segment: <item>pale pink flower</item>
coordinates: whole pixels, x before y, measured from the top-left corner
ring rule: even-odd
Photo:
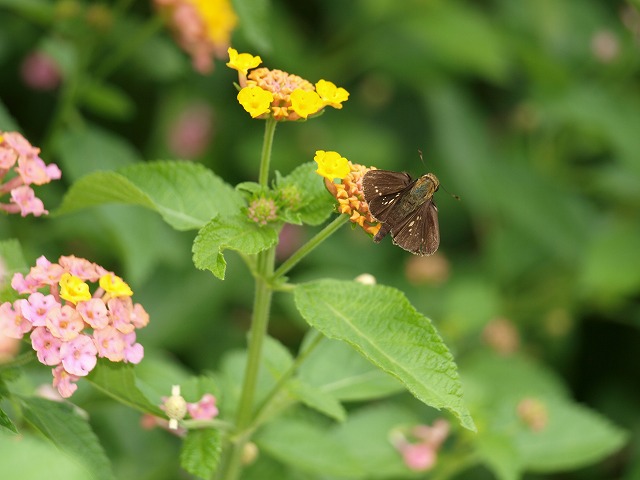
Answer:
[[[7,171],[13,167],[17,161],[18,156],[14,150],[10,148],[6,148],[0,145],[0,170],[5,170]]]
[[[31,330],[31,323],[23,316],[21,311],[20,300],[17,300],[13,305],[10,302],[6,302],[0,305],[0,333],[10,338],[21,339],[25,334]]]
[[[45,320],[46,326],[54,336],[66,342],[76,338],[80,333],[84,327],[84,321],[78,312],[73,308],[68,305],[66,305],[59,307],[55,307],[50,310]]]
[[[187,409],[190,415],[193,419],[204,420],[208,420],[217,416],[219,412],[218,408],[216,406],[216,398],[212,394],[206,393],[197,403],[187,403]]]
[[[61,267],[73,275],[82,279],[82,280],[94,282],[98,281],[100,277],[109,272],[102,267],[85,259],[71,255],[69,256],[61,256],[58,261]]]
[[[437,449],[445,441],[448,436],[450,428],[449,422],[444,419],[440,418],[434,421],[433,426],[423,425],[419,425],[413,428],[412,432],[415,437],[425,443]]]
[[[95,329],[104,329],[109,323],[108,311],[103,301],[97,298],[93,298],[87,301],[79,301],[76,306],[77,312],[81,315],[85,322]]]
[[[60,364],[61,360],[60,350],[63,342],[59,339],[55,337],[44,327],[38,327],[33,330],[30,337],[33,349],[34,349],[40,362],[46,365],[51,365],[51,366]]]
[[[15,290],[20,294],[29,293],[36,291],[38,287],[37,283],[29,276],[25,277],[22,273],[16,272],[12,278],[11,287]]]
[[[13,149],[20,156],[28,157],[29,156],[36,156],[40,153],[40,149],[31,145],[30,143],[24,136],[17,132],[5,132],[1,134],[3,138],[3,143],[7,145]]]
[[[45,295],[40,292],[34,292],[29,297],[27,302],[22,305],[22,312],[25,318],[26,318],[31,322],[32,326],[37,327],[45,326],[45,320],[48,312],[54,307],[60,305],[53,295]]]
[[[131,333],[136,328],[132,322],[131,315],[133,311],[132,301],[130,297],[116,297],[108,300],[107,304],[112,325],[122,333]]]
[[[42,185],[50,182],[51,178],[49,176],[47,166],[39,156],[25,157],[21,156],[18,160],[18,167],[14,169],[19,173],[25,185],[33,184],[38,185]],[[55,171],[59,172],[59,169],[54,165]]]
[[[58,391],[63,398],[68,398],[77,390],[77,386],[75,383],[79,378],[78,376],[68,373],[70,372],[65,371],[62,365],[60,365],[55,368],[52,371],[54,377],[53,381],[53,385]]]
[[[97,348],[92,338],[87,335],[81,334],[71,340],[63,343],[60,350],[61,360],[63,366],[66,371],[74,375],[81,376],[86,376],[95,366],[97,362]]]
[[[146,326],[149,322],[149,315],[140,303],[136,303],[133,307],[130,317],[131,321],[136,328],[142,328]]]
[[[39,216],[50,213],[44,208],[42,200],[36,197],[33,189],[26,185],[22,185],[11,190],[11,203],[15,204],[19,209],[21,216],[24,217],[32,213],[35,216]],[[13,214],[18,212],[9,212]]]
[[[138,364],[142,359],[144,355],[144,350],[143,346],[139,343],[135,343],[136,339],[135,331],[124,335],[125,346],[124,353],[124,358],[125,362],[134,364]]]
[[[124,335],[112,326],[106,326],[108,327],[93,331],[93,336],[97,350],[98,357],[105,357],[114,362],[116,362],[124,360],[125,340]]]
[[[27,283],[31,285],[36,285],[36,288],[40,288],[46,286],[58,286],[61,277],[65,272],[63,267],[56,263],[52,263],[42,256],[36,260],[36,266],[32,267],[27,277]]]
[[[405,465],[410,469],[414,471],[425,471],[433,468],[437,460],[436,449],[430,445],[422,443],[414,444],[409,443],[401,448],[401,452]]]

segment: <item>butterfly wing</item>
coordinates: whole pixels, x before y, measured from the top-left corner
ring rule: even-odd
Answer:
[[[391,231],[394,243],[406,250],[414,254],[423,255],[433,255],[438,248],[440,240],[437,210],[435,203],[429,199],[419,208],[414,212],[409,215]]]
[[[384,170],[370,170],[363,176],[363,192],[371,213],[376,220],[382,223],[386,221],[394,203],[409,186],[412,182],[411,178],[407,173]]]

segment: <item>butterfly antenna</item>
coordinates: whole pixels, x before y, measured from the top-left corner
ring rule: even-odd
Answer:
[[[447,193],[457,200],[459,201],[462,199],[457,195],[453,194],[446,189],[441,183],[440,185],[446,193]],[[423,158],[423,154],[421,150],[419,148],[418,150],[419,156],[424,166],[426,167],[426,165]]]
[[[442,184],[440,184],[440,188],[441,186],[443,190],[455,199],[459,201],[461,200],[460,196],[453,194],[446,189]]]
[[[419,148],[418,150],[419,156],[421,161],[425,167],[426,169],[426,165],[423,158],[423,154],[421,150]]]

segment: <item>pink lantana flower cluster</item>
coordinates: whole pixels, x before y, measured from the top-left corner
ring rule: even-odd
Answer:
[[[35,196],[35,192],[29,185],[42,185],[61,178],[61,170],[54,164],[46,165],[43,160],[39,157],[40,149],[33,146],[18,132],[0,132],[0,197],[8,193],[10,194],[10,203],[0,203],[0,209],[10,213],[19,213],[24,217],[30,214],[37,216],[49,213],[44,208],[43,202]]]
[[[84,259],[73,256],[61,256],[56,264],[41,256],[25,277],[20,273],[14,274],[11,285],[15,291],[28,297],[0,304],[0,333],[12,338],[20,338],[29,333],[32,346],[40,362],[53,367],[53,385],[64,399],[70,397],[77,388],[76,381],[88,374],[96,366],[97,358],[106,358],[113,362],[140,363],[144,353],[142,345],[136,342],[135,330],[148,324],[149,316],[141,305],[133,303],[131,297],[133,293],[128,285],[119,277],[100,266]],[[98,284],[93,293],[88,282]]]

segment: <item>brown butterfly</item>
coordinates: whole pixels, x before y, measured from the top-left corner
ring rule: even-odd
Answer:
[[[370,170],[363,176],[363,192],[372,215],[382,226],[374,238],[374,242],[379,242],[390,232],[394,243],[413,254],[422,255],[433,255],[438,248],[440,240],[437,209],[432,197],[439,187],[439,181],[434,174],[428,173],[413,181],[408,173],[383,170]]]

